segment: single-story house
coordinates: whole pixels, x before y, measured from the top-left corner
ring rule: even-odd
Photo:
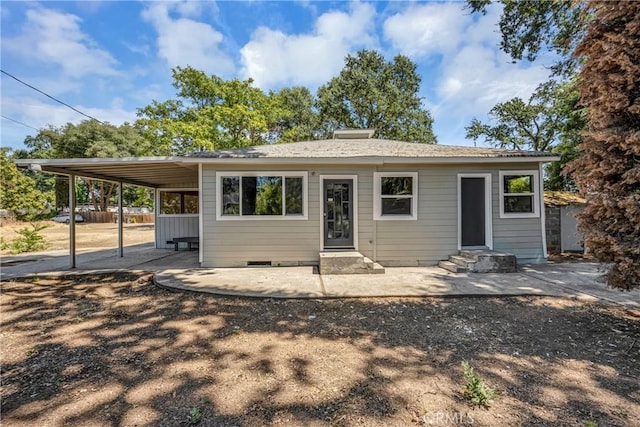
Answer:
[[[542,169],[544,163],[559,160],[556,154],[527,151],[414,143],[372,138],[371,130],[336,131],[333,139],[258,146],[196,153],[183,157],[172,157],[18,160],[18,166],[45,171],[152,187],[156,189],[156,248],[173,248],[175,238],[193,236],[199,239],[199,259],[202,267],[239,267],[251,265],[309,265],[318,263],[322,251],[355,251],[385,266],[423,266],[433,265],[464,248],[481,248],[512,253],[521,262],[535,263],[546,262]]]

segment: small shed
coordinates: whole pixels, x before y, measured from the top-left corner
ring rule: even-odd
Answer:
[[[583,208],[586,200],[577,193],[562,191],[545,191],[544,197],[547,249],[549,253],[572,252],[584,252],[583,236],[578,230],[578,224],[575,217]]]

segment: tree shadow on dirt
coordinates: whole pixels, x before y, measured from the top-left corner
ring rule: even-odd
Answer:
[[[516,298],[287,300],[230,298],[168,291],[151,285],[149,275],[115,273],[103,275],[73,276],[3,283],[1,328],[5,350],[2,365],[2,425],[184,425],[339,425],[475,424],[581,425],[589,419],[601,425],[631,425],[639,417],[640,397],[640,323],[620,310],[550,298]],[[474,409],[462,398],[461,360],[468,360],[500,395],[490,410]]]

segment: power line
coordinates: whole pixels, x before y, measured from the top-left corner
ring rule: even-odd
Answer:
[[[41,130],[34,127],[17,120],[10,118],[0,114],[0,117],[28,128],[38,131],[40,131]]]
[[[103,122],[87,114],[86,114],[72,106],[54,97],[31,85],[25,82],[11,74],[1,69],[0,68],[0,72],[10,77],[28,87],[36,91],[57,102],[67,107],[84,116],[94,120],[102,124]]]

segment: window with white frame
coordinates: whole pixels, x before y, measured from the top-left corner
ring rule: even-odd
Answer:
[[[307,172],[217,172],[217,190],[218,196],[217,219],[221,220],[230,219],[307,219]]]
[[[417,220],[417,194],[418,176],[417,172],[376,172],[374,175],[374,219],[379,220]]]
[[[199,194],[198,190],[190,189],[159,189],[159,215],[197,215],[199,212]]]
[[[500,171],[500,214],[502,218],[517,217],[539,217],[539,172],[535,170],[529,171]]]

